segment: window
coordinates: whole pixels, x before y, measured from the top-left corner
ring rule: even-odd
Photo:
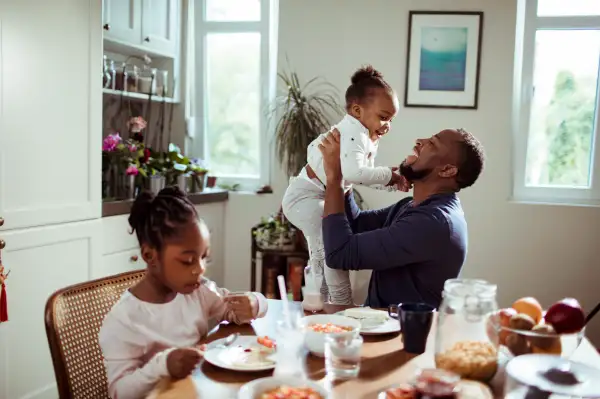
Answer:
[[[191,155],[198,156],[207,162],[212,175],[218,176],[218,183],[230,185],[238,184],[243,188],[253,189],[268,183],[270,162],[270,143],[268,110],[275,97],[276,71],[276,0],[196,0],[194,15],[194,52],[195,57],[194,98],[194,131]]]
[[[600,142],[596,139],[598,135],[598,90],[600,51],[600,0],[520,0],[517,26],[516,66],[515,73],[515,166],[514,197],[518,200],[541,202],[577,204],[600,204]]]

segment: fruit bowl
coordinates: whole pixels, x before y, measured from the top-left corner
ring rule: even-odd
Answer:
[[[520,330],[495,324],[494,327],[496,335],[496,340],[491,340],[498,345],[498,351],[510,357],[514,357],[530,353],[560,355],[558,356],[567,357],[571,356],[581,343],[585,334],[585,328],[575,333],[568,333],[558,334],[554,332],[537,330]]]

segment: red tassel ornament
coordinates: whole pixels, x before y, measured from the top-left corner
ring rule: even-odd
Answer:
[[[8,307],[7,302],[6,287],[4,283],[1,285],[0,296],[0,323],[8,321]]]

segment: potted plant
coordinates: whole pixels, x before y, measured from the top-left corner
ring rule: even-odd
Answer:
[[[277,96],[271,115],[278,118],[275,127],[275,144],[278,161],[288,177],[296,176],[306,163],[308,145],[319,135],[329,130],[331,126],[329,118],[335,116],[340,116],[343,112],[336,99],[337,93],[334,86],[320,78],[314,78],[302,85],[296,72],[286,73],[278,73],[279,78],[284,86],[284,91]]]
[[[208,173],[208,169],[206,163],[202,159],[196,158],[192,158],[188,166],[188,170],[191,176],[191,185],[190,192],[194,193],[198,193],[204,191],[204,186],[206,174]]]
[[[262,249],[270,250],[293,251],[296,247],[296,228],[287,221],[282,212],[280,212],[267,218],[262,218],[260,223],[255,229],[254,234],[257,246]]]

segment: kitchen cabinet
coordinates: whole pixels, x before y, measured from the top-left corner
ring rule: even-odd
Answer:
[[[115,41],[137,45],[141,45],[142,8],[142,0],[103,0],[103,23],[104,37]]]
[[[44,326],[44,310],[46,301],[52,292],[63,287],[90,279],[90,271],[97,267],[101,259],[102,224],[101,219],[101,154],[100,150],[102,101],[100,78],[102,67],[99,56],[102,52],[102,2],[95,0],[62,0],[58,2],[24,0],[20,1],[2,1],[0,5],[0,53],[2,57],[0,72],[0,215],[5,220],[0,229],[0,238],[6,242],[2,253],[2,262],[10,274],[6,282],[9,317],[8,322],[0,324],[0,399],[48,399],[57,397],[55,378]]]
[[[177,52],[178,41],[178,34],[180,30],[181,10],[180,4],[181,0],[142,0],[142,34],[143,46],[155,52],[162,54],[175,56]]]
[[[181,28],[181,0],[103,0],[103,20],[104,38],[111,44],[127,48],[148,52],[149,54],[172,58],[176,58],[178,51],[179,39]]]

